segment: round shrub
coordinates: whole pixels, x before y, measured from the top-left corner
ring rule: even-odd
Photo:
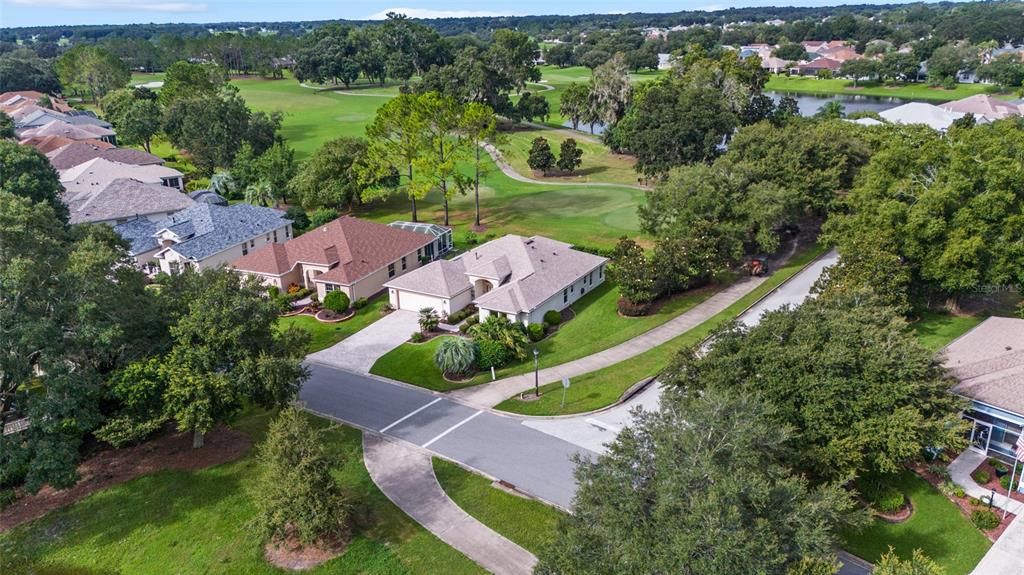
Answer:
[[[986,530],[990,530],[996,528],[1001,523],[997,514],[988,509],[977,509],[971,512],[971,520],[979,529]]]
[[[368,305],[368,301],[366,297],[361,297],[356,300],[352,305],[353,308],[357,310],[364,308]]]
[[[999,481],[1001,486],[1005,489],[1009,491],[1012,489],[1010,483],[1011,479],[1010,475],[1003,475]],[[1019,476],[1013,478],[1014,488],[1020,483]]]
[[[972,474],[972,478],[980,485],[985,485],[990,481],[991,477],[988,471],[984,470],[979,470]]]
[[[421,332],[417,331],[412,333],[409,340],[413,343],[421,343],[426,339],[425,335]]]
[[[508,349],[499,343],[494,341],[485,340],[477,342],[477,364],[480,369],[485,370],[494,367],[496,368],[501,367],[509,361],[509,353]]]
[[[527,326],[528,335],[531,341],[537,342],[544,338],[545,332],[544,328],[544,324],[532,323]]]
[[[459,337],[446,337],[440,343],[435,353],[434,358],[435,365],[447,376],[460,376],[468,374],[472,371],[477,359],[476,345],[472,341]]]
[[[350,300],[348,296],[345,292],[336,290],[327,293],[324,298],[323,302],[323,306],[327,309],[336,313],[340,313],[348,309],[350,304]]]
[[[550,310],[544,313],[543,322],[551,326],[556,326],[560,324],[562,320],[561,313],[555,310]]]
[[[270,298],[275,299],[280,296],[280,289],[276,286],[269,286],[267,292]]]
[[[872,506],[881,513],[890,514],[897,512],[903,507],[905,501],[904,496],[900,491],[892,487],[885,487],[875,494],[871,502]]]

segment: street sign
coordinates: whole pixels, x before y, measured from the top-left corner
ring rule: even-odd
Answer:
[[[563,377],[562,380],[562,384],[563,388],[568,389],[570,386],[570,381],[568,377]]]

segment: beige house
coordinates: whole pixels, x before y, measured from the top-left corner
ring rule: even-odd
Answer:
[[[486,243],[451,260],[434,262],[405,276],[386,282],[391,305],[397,309],[417,310],[431,306],[443,317],[472,304],[478,306],[481,321],[492,314],[505,315],[509,320],[526,324],[541,323],[547,311],[562,311],[604,281],[606,258],[572,249],[572,245],[540,236],[527,237],[508,235]]]
[[[327,292],[343,290],[352,301],[362,298],[369,298],[382,290],[384,283],[418,268],[437,255],[428,249],[436,239],[432,235],[362,220],[348,216],[344,216],[282,244],[270,245],[235,260],[231,266],[239,272],[259,277],[267,284],[284,290],[293,285],[315,289],[321,301]]]

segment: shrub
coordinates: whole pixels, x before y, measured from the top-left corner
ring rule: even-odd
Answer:
[[[637,317],[645,315],[650,308],[650,303],[636,303],[631,301],[624,297],[619,297],[617,304],[618,311],[624,316],[631,317]]]
[[[1004,474],[1010,471],[1009,467],[1001,461],[989,458],[989,463],[993,468],[997,474]]]
[[[545,334],[544,323],[532,323],[527,326],[528,335],[531,341],[537,342],[544,338]]]
[[[280,296],[280,289],[276,286],[271,286],[267,288],[267,292],[270,298],[275,299]]]
[[[475,245],[479,243],[479,237],[477,233],[471,230],[464,233],[464,242],[469,245]]]
[[[991,480],[991,476],[987,470],[978,470],[973,473],[971,477],[980,485],[985,485]]]
[[[302,289],[298,284],[292,283],[288,286],[287,290],[287,294],[294,294],[298,292]]]
[[[473,315],[468,318],[464,321],[460,327],[460,332],[464,334],[468,334],[472,329],[476,325],[479,323],[479,316]]]
[[[941,463],[932,463],[927,466],[927,470],[938,477],[943,480],[948,480],[950,476],[948,469],[945,464]]]
[[[327,293],[324,298],[323,302],[323,306],[327,309],[336,313],[340,313],[348,309],[350,304],[350,300],[348,296],[344,291],[336,290]]]
[[[435,353],[434,358],[435,365],[447,376],[460,376],[468,374],[472,371],[477,359],[477,352],[475,344],[471,341],[461,337],[448,337],[441,341]]]
[[[381,308],[379,313],[383,316],[394,311],[394,307],[389,303],[385,303]]]
[[[897,489],[888,484],[885,478],[879,477],[877,478],[863,478],[857,481],[857,487],[865,498],[873,508],[882,513],[890,514],[895,512],[902,508],[905,502],[904,495]]]
[[[498,342],[487,340],[477,341],[477,364],[480,369],[486,370],[492,367],[498,368],[504,366],[509,360],[509,354],[507,349]]]
[[[300,206],[290,206],[285,213],[286,218],[292,221],[292,226],[294,231],[299,232],[306,230],[310,225],[310,220],[305,211]]]
[[[349,532],[350,507],[332,473],[332,468],[345,466],[346,453],[337,453],[328,458],[323,447],[322,431],[313,427],[297,408],[288,408],[281,412],[271,424],[265,441],[259,448],[257,456],[258,472],[256,480],[248,491],[256,509],[254,524],[266,538],[279,541],[293,537],[303,544],[312,544],[322,540],[346,537]]]
[[[12,503],[17,499],[17,495],[14,489],[10,488],[0,490],[0,510],[4,509]]]
[[[990,530],[996,528],[1001,523],[997,514],[988,509],[977,509],[971,512],[971,520],[980,530]]]
[[[323,208],[312,211],[309,215],[310,227],[318,227],[334,220],[338,218],[338,214],[337,210],[326,208]]]
[[[954,496],[958,487],[955,483],[949,480],[944,480],[939,486],[939,490],[945,495],[950,497]]]
[[[507,361],[513,359],[526,359],[529,339],[522,324],[513,324],[509,319],[502,315],[489,315],[487,319],[474,326],[471,333],[478,342],[485,341],[496,342],[507,350]]]
[[[562,320],[561,313],[555,310],[548,310],[543,316],[543,322],[551,326],[556,326],[560,324]]]
[[[1011,475],[1003,475],[999,481],[1001,486],[1008,491],[1012,490],[1010,483],[1011,479]],[[1020,482],[1019,477],[1013,477],[1014,489]]]
[[[420,343],[426,340],[425,335],[421,332],[417,331],[412,333],[409,339],[412,343]]]
[[[440,318],[434,308],[428,307],[424,307],[419,310],[419,316],[418,321],[421,331],[426,334],[436,330],[440,322]]]
[[[356,300],[352,305],[353,308],[357,310],[361,309],[367,306],[369,302],[366,297],[361,297]]]

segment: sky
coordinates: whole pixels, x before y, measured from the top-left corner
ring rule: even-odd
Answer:
[[[420,18],[502,15],[606,13],[637,12],[673,12],[683,10],[716,10],[731,7],[762,5],[818,6],[843,3],[839,0],[743,0],[736,2],[716,0],[563,0],[558,3],[542,0],[400,0],[293,0],[287,2],[262,0],[0,0],[0,27],[56,25],[189,22],[264,21],[289,21],[343,19],[382,19],[387,12],[393,11]],[[851,0],[847,3],[894,3],[900,0]]]

